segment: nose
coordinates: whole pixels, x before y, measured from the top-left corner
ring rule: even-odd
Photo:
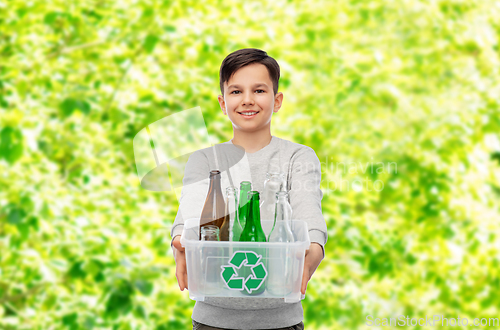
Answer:
[[[250,91],[250,93],[245,93],[243,97],[242,105],[253,105],[254,103],[253,95]]]

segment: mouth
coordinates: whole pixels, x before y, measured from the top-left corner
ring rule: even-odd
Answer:
[[[236,112],[240,115],[245,118],[252,118],[256,116],[259,112],[260,111],[242,111],[240,112]]]

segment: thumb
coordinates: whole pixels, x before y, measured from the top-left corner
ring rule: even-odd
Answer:
[[[182,247],[180,240],[180,236],[176,236],[173,241],[172,244],[178,251],[183,252],[185,250],[184,247]]]

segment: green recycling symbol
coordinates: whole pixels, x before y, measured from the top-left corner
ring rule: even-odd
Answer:
[[[268,274],[263,263],[261,261],[263,257],[252,251],[235,251],[227,266],[222,266],[221,276],[229,290],[237,290],[241,291],[246,289],[248,293],[259,289],[267,277]],[[239,277],[237,273],[237,269],[241,269],[243,266],[247,267],[251,267],[252,274],[245,279],[244,277]]]

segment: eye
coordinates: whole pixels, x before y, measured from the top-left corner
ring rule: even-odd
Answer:
[[[256,90],[259,91],[264,92],[266,91],[259,89],[261,90]]]
[[[236,92],[240,92],[237,90],[233,91],[229,94],[232,94]]]

